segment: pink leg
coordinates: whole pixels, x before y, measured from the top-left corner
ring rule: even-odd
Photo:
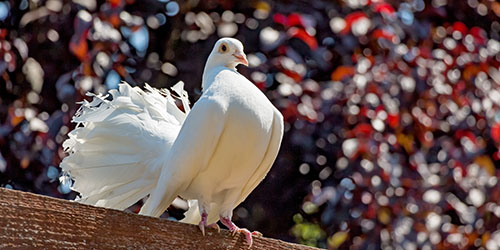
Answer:
[[[202,212],[201,215],[201,219],[199,223],[199,227],[201,231],[203,236],[205,236],[205,227],[207,222],[207,218],[208,214],[206,212]]]
[[[221,223],[227,227],[232,232],[233,236],[238,232],[242,233],[245,235],[248,245],[249,243],[249,248],[252,246],[253,242],[252,236],[259,237],[263,235],[261,233],[257,231],[251,232],[247,229],[238,227],[232,222],[230,218],[225,217],[221,217],[220,219]]]
[[[201,231],[203,236],[205,236],[205,227],[207,227],[215,229],[219,232],[220,232],[220,228],[217,223],[213,223],[209,225],[207,225],[207,218],[208,214],[205,212],[204,211],[201,215],[202,218],[201,219],[199,223],[199,227]]]

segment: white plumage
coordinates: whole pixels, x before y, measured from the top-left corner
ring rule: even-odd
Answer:
[[[89,94],[94,97],[91,102],[84,101],[72,121],[77,123],[77,127],[68,134],[69,138],[63,144],[64,149],[69,155],[61,162],[60,166],[64,172],[61,181],[68,181],[69,177],[74,181],[72,189],[80,193],[77,201],[87,204],[118,209],[125,209],[152,192],[164,165],[166,153],[171,147],[187,115],[178,109],[168,90],[157,90],[146,85],[146,92],[137,87],[132,88],[126,83],[121,83],[118,90],[111,90],[112,100],[106,100],[106,96]],[[180,95],[186,111],[189,111],[187,96],[183,88],[183,83],[179,82],[173,89]]]
[[[73,188],[82,194],[80,201],[95,205],[123,209],[145,196],[150,195],[140,212],[145,215],[160,216],[178,195],[189,200],[190,207],[183,222],[199,224],[203,233],[206,226],[219,220],[232,231],[245,233],[251,246],[251,233],[245,229],[240,229],[231,222],[232,210],[246,198],[265,176],[276,158],[283,134],[283,118],[279,112],[258,88],[236,71],[235,66],[241,63],[247,64],[242,45],[237,39],[222,38],[215,45],[206,63],[202,82],[203,94],[187,115],[177,108],[171,96],[165,90],[163,95],[157,90],[147,87],[147,92],[122,84],[119,92],[112,90],[113,100],[109,101],[95,95],[93,102],[84,104],[74,120],[82,125],[70,133],[70,138],[63,144],[69,154],[60,165],[75,181]],[[181,95],[185,110],[189,110],[186,97],[180,85],[175,87]]]

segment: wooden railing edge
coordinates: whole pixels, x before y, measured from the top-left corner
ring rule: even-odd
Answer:
[[[71,249],[209,249],[249,249],[243,235],[238,234],[234,236],[227,230],[218,231],[211,229],[207,229],[206,236],[202,236],[199,230],[196,226],[173,221],[134,214],[111,209],[100,208],[61,199],[25,192],[8,189],[0,188],[0,248],[48,248]],[[315,248],[264,237],[255,237],[252,249],[315,249]]]

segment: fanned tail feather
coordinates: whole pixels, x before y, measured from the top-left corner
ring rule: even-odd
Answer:
[[[82,203],[121,210],[125,209],[152,192],[162,167],[166,164],[164,158],[175,140],[189,109],[189,102],[181,81],[172,88],[182,103],[185,112],[181,111],[176,104],[174,98],[167,89],[158,90],[146,84],[145,90],[130,86],[125,82],[120,84],[118,90],[109,90],[112,99],[108,101],[108,96],[88,94],[94,98],[89,102],[85,100],[73,118],[73,122],[77,123],[76,128],[68,134],[69,138],[63,143],[64,150],[68,153],[59,166],[64,170],[60,182],[73,181],[72,189],[81,194],[76,200]]]

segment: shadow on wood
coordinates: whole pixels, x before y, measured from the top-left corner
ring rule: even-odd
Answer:
[[[94,207],[64,200],[18,191],[0,188],[0,248],[49,248],[72,249],[109,249],[113,248],[146,249],[248,249],[244,235],[238,234],[232,237],[229,231],[223,230],[219,233],[212,229],[207,229],[207,233],[204,238],[196,226],[155,218],[137,215],[116,210]],[[309,247],[262,237],[254,238],[253,249],[315,249]]]

